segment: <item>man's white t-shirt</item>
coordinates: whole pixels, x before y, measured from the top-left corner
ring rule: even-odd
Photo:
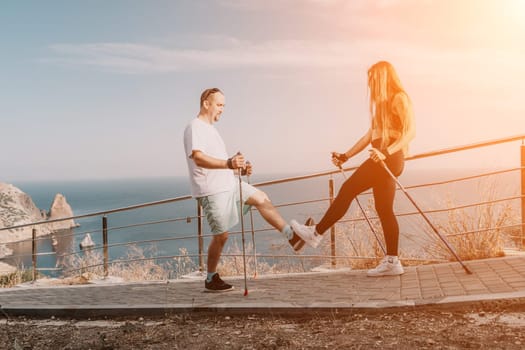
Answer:
[[[184,132],[184,144],[191,184],[191,193],[194,198],[203,197],[231,190],[235,185],[235,177],[232,169],[208,169],[197,166],[191,156],[193,151],[200,151],[209,156],[219,159],[227,159],[228,156],[224,142],[217,130],[214,126],[198,118],[194,118],[187,126]]]

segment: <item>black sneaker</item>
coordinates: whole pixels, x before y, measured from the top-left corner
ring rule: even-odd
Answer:
[[[234,288],[233,286],[224,282],[220,277],[218,273],[215,273],[212,278],[211,283],[206,280],[205,281],[205,290],[208,292],[224,292],[233,290]]]
[[[314,226],[315,224],[315,222],[313,218],[312,217],[308,217],[306,221],[305,220],[305,225],[308,226]]]
[[[293,237],[289,240],[288,241],[290,245],[291,245],[295,252],[297,252],[301,251],[305,244],[305,241],[293,231]]]

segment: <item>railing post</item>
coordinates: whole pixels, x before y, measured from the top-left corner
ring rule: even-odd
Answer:
[[[33,228],[32,231],[32,281],[34,282],[36,281],[37,273],[37,255],[36,232],[36,228]]]
[[[107,221],[107,217],[104,215],[102,219],[103,248],[104,261],[103,262],[104,273],[104,277],[107,277],[109,273],[108,270],[108,238]]]
[[[198,244],[199,266],[199,271],[202,272],[204,271],[203,247],[204,245],[203,239],[202,224],[202,208],[197,201],[197,209],[198,237]]]
[[[520,148],[521,154],[521,244],[522,250],[525,246],[525,238],[524,240],[525,232],[525,145],[523,142],[523,138],[522,140],[522,144]]]
[[[336,266],[336,251],[335,230],[335,225],[333,225],[330,229],[331,254],[332,257],[331,262],[331,266],[335,268]],[[329,191],[330,205],[333,203],[334,199],[334,180],[332,176],[330,176],[329,183]]]

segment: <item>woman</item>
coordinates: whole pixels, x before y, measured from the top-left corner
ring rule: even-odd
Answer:
[[[326,231],[340,219],[345,214],[354,198],[361,193],[372,188],[376,210],[380,219],[386,242],[387,254],[377,267],[368,271],[367,276],[399,275],[405,272],[398,258],[399,225],[393,211],[393,205],[396,188],[396,183],[383,167],[383,161],[396,177],[400,175],[404,166],[404,159],[408,151],[408,145],[415,135],[415,126],[411,102],[403,88],[394,67],[388,62],[380,61],[372,66],[368,71],[369,105],[371,120],[371,128],[349,149],[343,153],[332,152],[332,161],[337,168],[371,144],[370,156],[352,175],[342,186],[337,196],[319,223],[314,226],[304,226],[292,220],[291,225],[295,232],[313,247],[317,247]]]

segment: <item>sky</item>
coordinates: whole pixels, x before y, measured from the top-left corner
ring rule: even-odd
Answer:
[[[391,61],[414,105],[417,135],[410,147],[411,155],[525,133],[525,0],[161,0],[26,1],[1,2],[0,9],[0,112],[1,146],[0,181],[100,179],[188,175],[182,137],[185,125],[198,114],[200,93],[207,87],[220,87],[226,94],[226,108],[217,126],[231,154],[240,151],[253,163],[255,174],[310,173],[331,170],[330,151],[342,152],[352,146],[369,128],[366,76],[367,68],[380,59]],[[519,166],[519,141],[511,145],[412,162],[414,168],[496,167]],[[365,152],[346,164],[357,165],[367,156]]]

